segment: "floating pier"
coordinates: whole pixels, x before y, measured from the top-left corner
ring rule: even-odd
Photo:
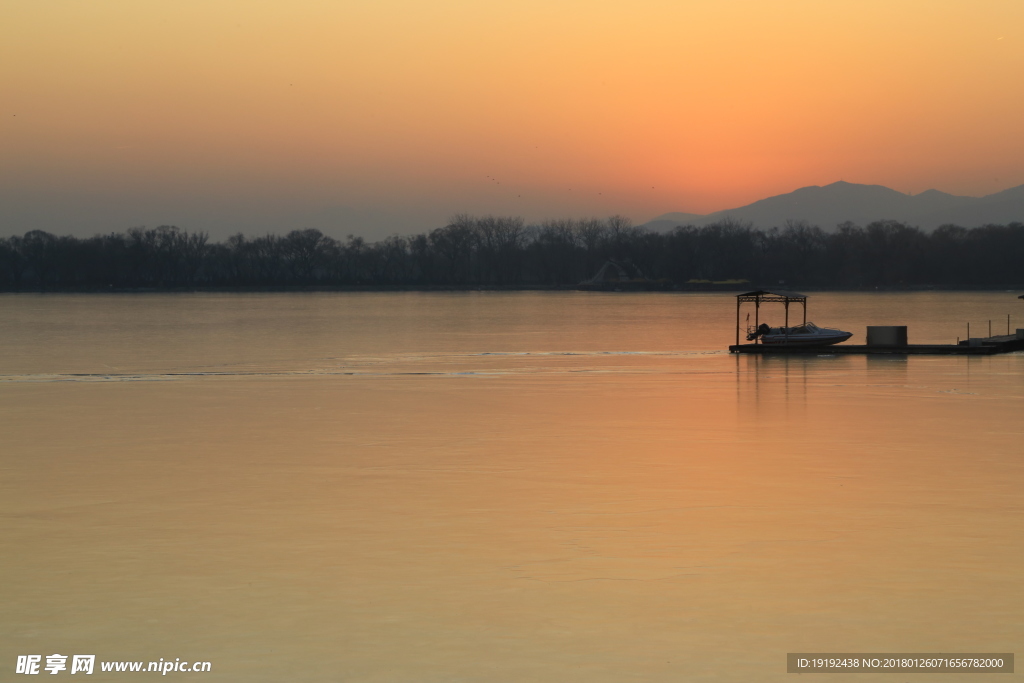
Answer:
[[[740,344],[740,309],[743,302],[755,303],[755,329],[759,321],[759,308],[762,303],[783,303],[785,310],[786,324],[788,328],[789,306],[792,302],[802,304],[804,322],[806,322],[806,295],[793,292],[772,292],[758,290],[737,295],[737,313],[736,344],[729,346],[729,352],[768,355],[956,355],[992,355],[1024,350],[1024,329],[1019,329],[1013,334],[966,339],[956,344],[906,344],[907,335],[905,327],[869,327],[867,336],[869,343],[864,345],[842,343],[827,345],[797,344],[770,344],[754,343]]]
[[[943,345],[939,344],[909,344],[905,346],[891,346],[840,344],[821,346],[798,346],[753,344],[731,345],[729,351],[735,353],[749,353],[767,355],[785,354],[810,355],[849,355],[853,354],[916,355],[991,355],[1024,350],[1024,339],[1017,339],[1012,334],[978,339],[981,343],[974,345],[964,343]]]

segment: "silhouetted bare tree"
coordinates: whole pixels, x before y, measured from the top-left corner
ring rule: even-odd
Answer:
[[[119,288],[339,286],[469,286],[574,285],[592,276],[611,259],[632,276],[684,285],[691,281],[745,279],[758,284],[821,287],[901,287],[908,286],[1005,287],[1023,284],[1024,227],[1021,223],[965,228],[946,224],[930,234],[893,220],[873,223],[864,228],[846,222],[830,233],[805,222],[788,222],[780,228],[754,230],[750,225],[727,220],[702,227],[681,226],[662,234],[632,226],[626,218],[556,220],[529,227],[521,217],[455,215],[446,226],[411,237],[393,236],[372,244],[352,234],[342,243],[315,229],[294,230],[281,237],[271,234],[252,239],[239,233],[212,245],[204,232],[189,233],[174,226],[140,228],[83,239],[60,237],[38,230],[0,239],[0,290],[33,290]]]

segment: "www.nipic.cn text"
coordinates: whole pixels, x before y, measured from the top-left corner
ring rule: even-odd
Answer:
[[[96,669],[96,655],[62,655],[57,653],[50,655],[18,655],[15,670],[15,674],[36,675],[43,673],[54,675],[63,672],[74,674],[93,674]],[[103,672],[151,672],[165,674],[173,672],[211,672],[212,666],[210,662],[197,662],[183,661],[178,657],[173,660],[161,658],[157,661],[99,661],[99,670]]]

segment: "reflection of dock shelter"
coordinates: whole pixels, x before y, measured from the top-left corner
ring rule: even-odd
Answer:
[[[736,340],[736,345],[740,346],[741,305],[745,302],[755,303],[755,315],[754,328],[759,327],[759,310],[761,305],[765,303],[782,303],[785,308],[785,320],[784,327],[789,327],[789,303],[801,303],[803,310],[803,323],[807,323],[806,306],[807,296],[801,293],[781,291],[773,292],[758,290],[737,295]]]

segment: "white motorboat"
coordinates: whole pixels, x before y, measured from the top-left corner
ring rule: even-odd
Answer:
[[[799,345],[804,346],[836,344],[847,340],[852,337],[852,333],[836,329],[826,328],[821,328],[811,322],[807,322],[800,325],[789,327],[771,327],[764,323],[747,335],[748,342],[760,339],[761,344],[770,345]]]

